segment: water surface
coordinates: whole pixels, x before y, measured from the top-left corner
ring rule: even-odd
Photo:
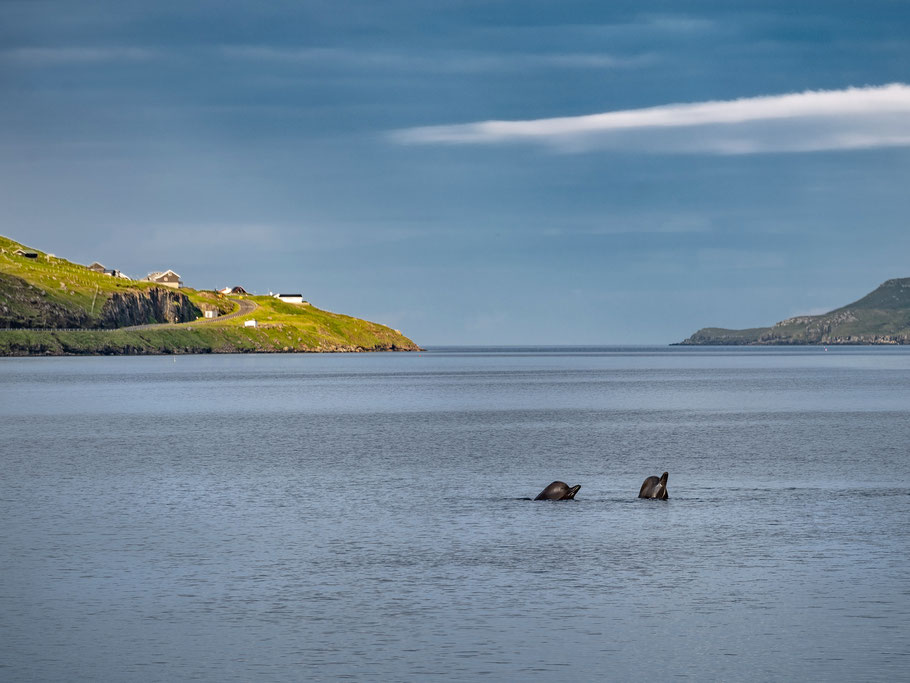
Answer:
[[[818,680],[892,680],[905,677],[910,644],[910,350],[895,348],[713,349],[687,348],[444,348],[418,354],[303,355],[9,359],[0,360],[0,679],[21,681],[324,680],[425,680],[599,678],[783,679],[809,675]],[[574,503],[528,501],[554,478],[583,485]],[[669,502],[636,499],[644,476],[670,471]]]

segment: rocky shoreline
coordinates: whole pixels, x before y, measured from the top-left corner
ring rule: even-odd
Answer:
[[[390,343],[381,343],[370,346],[337,344],[291,345],[270,337],[267,330],[252,330],[240,328],[205,328],[201,327],[188,327],[162,328],[147,330],[0,330],[0,355],[5,357],[102,355],[107,356],[172,355],[248,353],[357,353],[422,351],[421,347]]]

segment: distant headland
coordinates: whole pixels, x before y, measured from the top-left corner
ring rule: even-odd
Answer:
[[[792,317],[769,327],[734,330],[719,328],[702,328],[678,345],[880,345],[910,344],[910,278],[889,279],[873,291],[857,301],[824,314]]]
[[[371,322],[318,309],[298,294],[250,295],[240,285],[212,291],[184,288],[180,275],[168,269],[135,280],[97,262],[84,266],[25,246],[0,235],[0,356],[67,355],[131,355],[209,353],[417,351],[421,349],[398,330]]]

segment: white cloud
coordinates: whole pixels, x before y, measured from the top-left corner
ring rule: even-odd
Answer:
[[[157,57],[156,51],[142,48],[124,47],[57,47],[53,48],[37,47],[27,48],[15,48],[0,51],[0,59],[30,66],[37,66],[70,65],[105,62],[144,61]]]
[[[406,144],[463,144],[538,143],[563,151],[580,152],[596,149],[632,149],[645,151],[726,154],[738,154],[856,149],[910,145],[910,85],[897,83],[883,86],[765,96],[732,100],[677,104],[588,115],[518,121],[492,121],[411,128],[391,133],[392,140]]]

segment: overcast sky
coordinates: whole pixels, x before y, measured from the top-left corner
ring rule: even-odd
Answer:
[[[239,284],[251,291],[300,291],[315,305],[398,327],[419,344],[661,344],[679,341],[701,326],[747,327],[767,325],[795,314],[822,312],[857,299],[888,278],[910,276],[910,3],[899,1],[808,0],[771,2],[408,0],[373,1],[327,0],[204,2],[56,2],[0,0],[0,234],[78,262],[98,261],[136,277],[172,267],[197,289]]]

